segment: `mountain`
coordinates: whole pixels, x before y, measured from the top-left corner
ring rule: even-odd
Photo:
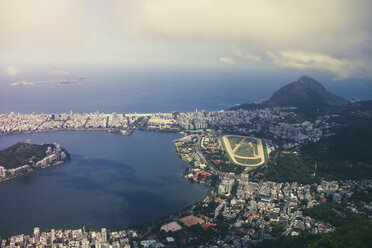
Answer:
[[[266,103],[269,106],[278,106],[282,107],[289,106],[293,106],[301,108],[306,107],[306,108],[311,107],[322,108],[343,106],[349,102],[342,98],[331,93],[325,89],[323,85],[311,78],[306,76],[302,76],[295,82],[286,85],[275,92],[272,96]]]
[[[307,113],[321,111],[335,107],[346,105],[350,102],[342,98],[331,93],[325,89],[323,85],[311,78],[306,76],[302,76],[296,81],[288,84],[276,91],[268,100],[258,103],[253,103],[243,104],[235,107],[232,109],[250,109],[270,107],[296,107],[300,110]]]

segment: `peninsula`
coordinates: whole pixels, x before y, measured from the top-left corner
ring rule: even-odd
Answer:
[[[35,144],[31,144],[31,140],[28,139],[25,143],[20,142],[6,149],[0,151],[0,183],[8,180],[33,171],[37,169],[47,168],[47,167],[55,165],[60,164],[70,159],[70,154],[63,148],[59,144],[55,143],[44,144],[40,145]]]

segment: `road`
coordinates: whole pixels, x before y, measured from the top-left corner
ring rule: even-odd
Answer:
[[[219,171],[214,168],[210,163],[208,163],[203,154],[201,150],[201,146],[202,142],[201,144],[202,139],[200,135],[196,136],[198,137],[197,146],[196,144],[197,148],[197,153],[199,153],[201,158],[202,158],[204,164],[208,165],[212,173],[212,174],[220,176],[223,176],[223,174]]]

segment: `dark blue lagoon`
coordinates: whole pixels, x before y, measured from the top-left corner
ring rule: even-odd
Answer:
[[[30,175],[11,180],[0,185],[0,235],[4,237],[10,235],[21,233],[30,233],[33,227],[39,226],[42,230],[53,228],[79,228],[83,226],[95,228],[105,227],[113,229],[117,229],[154,220],[177,211],[203,198],[208,189],[204,186],[196,184],[191,184],[182,178],[182,172],[188,165],[177,156],[172,140],[179,138],[178,134],[137,131],[130,136],[126,136],[98,131],[61,131],[53,132],[26,134],[0,137],[0,150],[20,141],[24,141],[29,138],[36,144],[48,142],[58,142],[72,154],[72,160],[64,164],[38,171]]]

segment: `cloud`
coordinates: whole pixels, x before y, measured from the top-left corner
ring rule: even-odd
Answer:
[[[77,82],[61,82],[57,85],[64,86],[78,86],[82,84],[78,82]]]
[[[332,44],[335,39],[342,43],[348,42],[356,44],[367,33],[372,33],[369,29],[372,25],[364,22],[371,20],[368,7],[372,7],[372,3],[368,0],[353,1],[343,0],[330,0],[326,1],[320,0],[307,1],[289,0],[228,0],[193,0],[183,1],[163,0],[158,1],[148,0],[127,0],[119,1],[116,10],[116,16],[123,24],[127,31],[137,35],[154,35],[167,38],[171,40],[181,40],[204,39],[218,41],[250,42],[250,45],[274,45],[282,49],[290,47],[304,46],[312,48]],[[351,33],[358,36],[349,37]]]
[[[260,63],[262,60],[263,59],[259,56],[254,55],[250,54],[247,54],[243,55],[238,49],[236,52],[235,50],[235,55],[248,61],[256,63]]]
[[[73,79],[57,79],[38,81],[34,82],[21,80],[20,81],[16,81],[10,84],[13,86],[19,86],[34,85],[35,83],[39,84],[48,83],[66,86],[79,85],[81,85],[81,83],[88,80],[88,78],[82,77],[81,78]]]
[[[55,1],[45,0],[0,0],[0,49],[5,50],[10,48],[31,47],[35,47],[36,44],[40,49],[40,47],[61,45],[70,45],[74,44],[81,39],[82,30],[80,22],[81,13],[80,8],[81,1],[71,0],[59,0]]]
[[[24,69],[25,69],[24,66],[20,65],[13,65],[11,66],[7,66],[3,68],[3,74],[5,74],[11,76],[19,75],[19,74],[23,73]]]
[[[80,77],[82,78],[72,79],[53,79],[49,80],[37,81],[37,83],[50,83],[65,84],[81,82],[86,81],[89,79],[85,77]]]
[[[358,60],[351,60],[343,58],[336,58],[325,54],[313,53],[309,53],[294,51],[286,51],[275,53],[268,51],[267,56],[272,59],[272,63],[275,67],[305,70],[307,69],[321,71],[330,73],[335,75],[334,79],[345,79],[351,77],[356,77],[365,76],[372,77],[372,65],[366,64],[362,61]]]
[[[47,73],[50,75],[69,75],[69,72],[66,71],[62,69],[58,68],[54,68]]]
[[[227,57],[220,57],[219,60],[219,62],[226,64],[233,65],[235,65],[235,61],[231,58]]]
[[[150,0],[127,0],[118,2],[115,11],[115,16],[126,34],[131,34],[135,37],[160,38],[178,44],[190,43],[195,44],[202,42],[225,48],[231,46],[244,50],[265,52],[271,51],[280,55],[289,51],[297,51],[302,54],[311,54],[317,66],[305,66],[303,59],[290,56],[299,61],[301,68],[310,67],[316,70],[322,70],[343,77],[349,76],[364,72],[356,70],[364,70],[367,64],[372,64],[372,57],[366,55],[366,51],[372,51],[372,17],[370,13],[372,6],[372,1],[368,0],[351,1],[347,0],[317,0],[309,1],[287,0],[191,0],[185,1],[163,0],[156,1]],[[260,57],[253,55],[244,56],[241,52],[240,57],[253,62],[260,62]],[[353,73],[342,74],[338,68],[346,68]],[[325,65],[327,69],[321,69],[320,64]],[[320,58],[314,54],[321,54]]]
[[[10,84],[13,86],[22,86],[20,85],[24,86],[29,85],[34,85],[34,82],[26,81],[17,81]]]

